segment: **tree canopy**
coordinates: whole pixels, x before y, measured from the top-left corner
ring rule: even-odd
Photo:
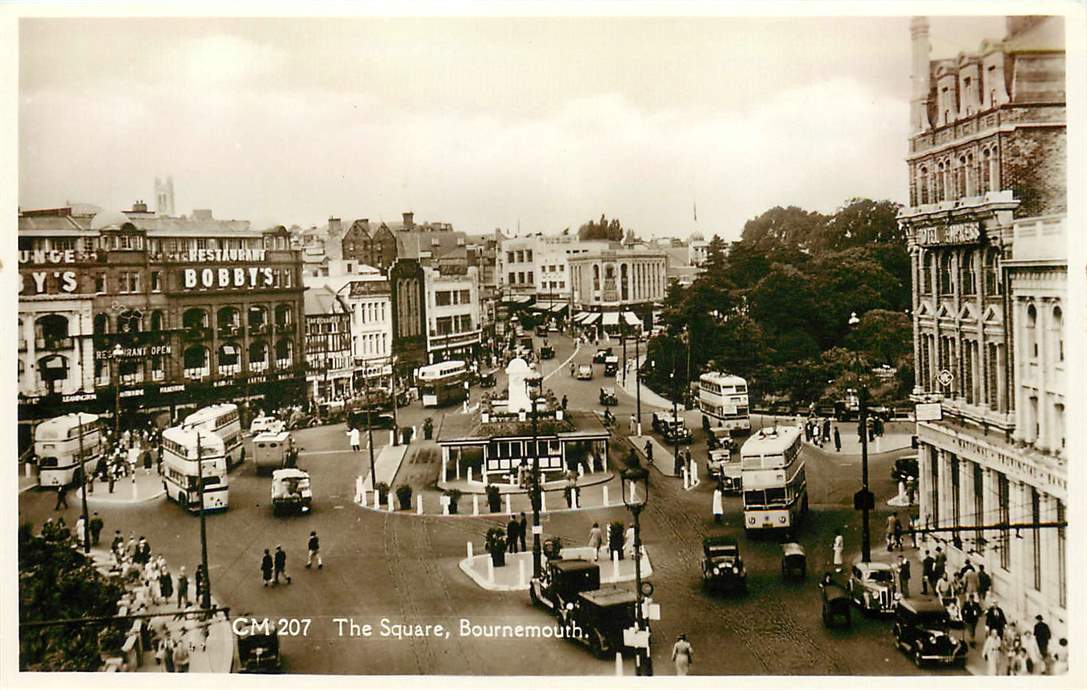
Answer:
[[[618,219],[612,219],[609,221],[603,213],[599,220],[595,222],[591,220],[579,227],[578,236],[580,240],[599,240],[622,241],[624,234],[623,227]]]

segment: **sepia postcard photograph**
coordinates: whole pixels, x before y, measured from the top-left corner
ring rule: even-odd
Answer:
[[[1085,687],[1082,603],[1081,468],[1069,460],[1085,447],[1077,404],[1084,339],[1084,100],[1087,11],[1071,1],[992,3],[428,3],[0,4],[0,211],[8,220],[0,277],[18,324],[2,350],[7,369],[3,537],[1,684],[7,687],[474,687],[502,683],[771,687],[861,683],[891,688]]]

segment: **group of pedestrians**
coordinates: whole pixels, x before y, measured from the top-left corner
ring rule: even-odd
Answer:
[[[607,533],[601,528],[598,522],[593,523],[589,533],[588,545],[593,551],[593,560],[598,562],[602,548],[606,547],[609,559],[616,558],[622,561],[626,555],[634,559],[634,526],[626,526],[623,522],[616,521],[608,525]]]
[[[841,448],[841,444],[840,433],[837,426],[833,426],[829,418],[821,418],[810,415],[804,424],[803,428],[805,440],[821,448],[825,443],[829,443],[833,439],[836,451],[840,452]]]
[[[528,529],[528,522],[525,513],[521,512],[518,519],[511,515],[510,519],[506,527],[506,545],[508,553],[527,552],[526,540],[526,536]]]

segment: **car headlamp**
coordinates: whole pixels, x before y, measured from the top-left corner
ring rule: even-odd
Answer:
[[[714,574],[720,574],[720,568],[716,566],[714,566],[713,571]]]
[[[733,573],[738,573],[739,571],[739,567],[734,565],[732,568]]]

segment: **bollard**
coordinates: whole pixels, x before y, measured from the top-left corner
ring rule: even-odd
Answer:
[[[613,580],[618,582],[619,578],[619,552],[613,550],[612,554],[613,572]]]
[[[540,502],[541,500],[540,511],[542,513],[547,512],[546,503],[546,492],[540,490]]]
[[[494,576],[494,568],[493,559],[488,556],[486,560],[487,566],[487,572],[488,582],[493,584],[495,579]]]
[[[584,477],[584,466],[582,465],[578,465],[578,473],[579,477]]]
[[[479,513],[479,496],[474,494],[472,497],[473,509],[473,515],[478,517]]]
[[[447,503],[443,503],[442,508],[442,514],[447,517],[450,513],[449,512],[449,504]]]
[[[609,490],[607,486],[603,486],[603,507],[609,507]]]
[[[387,497],[387,512],[392,513],[394,510],[394,496],[391,492]]]
[[[575,490],[571,492],[571,507],[573,510],[577,510],[580,508],[579,503],[579,497],[578,492]]]
[[[616,676],[623,676],[623,658],[621,652],[616,652],[615,666],[616,672]]]
[[[684,467],[681,472],[682,476],[684,490],[685,489],[689,488],[689,478],[688,473],[686,467]]]
[[[417,496],[417,515],[423,515],[423,498],[421,494]]]
[[[467,557],[470,561],[474,556],[474,550],[473,543],[469,541],[466,543],[467,551]]]
[[[525,573],[525,560],[518,558],[519,582],[522,587],[526,584]]]
[[[373,489],[373,508],[376,510],[380,510],[381,506],[380,505],[380,496],[379,491]]]
[[[511,504],[511,495],[507,493],[505,496],[506,510],[507,514],[513,515]]]
[[[467,472],[467,482],[472,484],[473,480],[473,469],[472,467],[468,467]]]
[[[698,468],[698,464],[696,461],[692,461],[692,467],[693,477],[692,484],[699,484]]]
[[[30,477],[32,476],[32,467],[33,467],[31,463],[25,463],[25,476],[29,478]]]

